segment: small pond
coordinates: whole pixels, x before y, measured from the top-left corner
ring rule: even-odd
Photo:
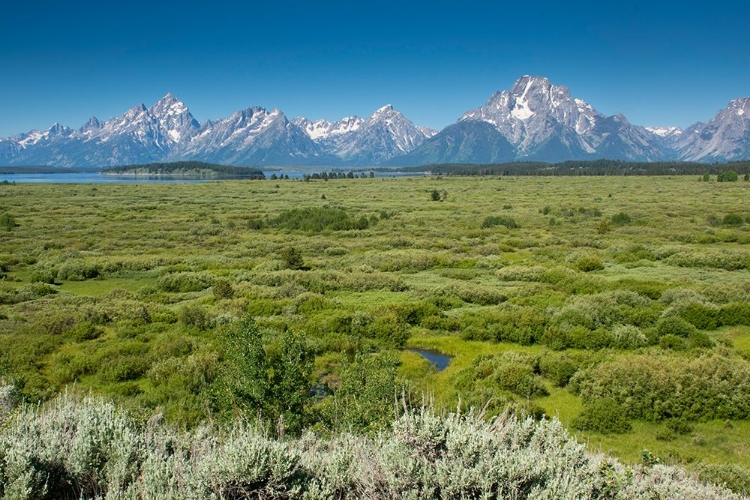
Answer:
[[[412,348],[409,351],[417,353],[424,357],[426,359],[436,368],[438,372],[445,370],[449,365],[451,361],[451,357],[438,352],[429,350]]]

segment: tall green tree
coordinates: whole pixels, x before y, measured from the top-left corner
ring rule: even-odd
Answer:
[[[310,378],[313,368],[314,356],[303,335],[288,329],[280,338],[280,349],[274,353],[269,353],[270,367],[270,393],[267,399],[267,407],[270,414],[276,421],[282,422],[285,429],[290,432],[295,434],[301,431],[305,424],[306,405],[310,398]]]
[[[306,404],[309,398],[310,386],[309,378],[312,372],[314,357],[303,336],[293,331],[286,331],[275,343],[263,344],[263,337],[256,324],[251,318],[245,318],[223,335],[222,342],[225,363],[223,401],[224,409],[259,418],[274,425],[281,423],[285,432],[298,433],[304,425]]]
[[[223,384],[225,388],[224,395],[229,400],[223,403],[245,414],[262,415],[267,396],[270,392],[270,383],[268,375],[269,367],[268,360],[263,346],[261,333],[252,318],[244,318],[237,325],[225,332],[222,338],[222,342],[224,361],[224,371]]]
[[[396,373],[397,361],[395,357],[387,353],[375,354],[359,353],[351,361],[343,360],[340,383],[333,395],[325,400],[319,408],[324,422],[332,430],[344,429],[365,432],[370,432],[382,429],[392,422],[394,415],[394,406],[396,390]]]

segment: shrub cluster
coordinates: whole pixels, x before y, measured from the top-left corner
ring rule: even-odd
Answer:
[[[587,454],[583,445],[570,438],[558,420],[538,422],[504,415],[489,423],[475,414],[439,416],[426,409],[407,412],[395,421],[392,431],[368,438],[345,433],[325,439],[309,434],[297,440],[275,440],[257,426],[239,422],[227,428],[203,427],[189,433],[166,428],[154,419],[141,431],[113,405],[90,397],[79,399],[65,394],[46,407],[24,409],[0,429],[0,493],[3,498],[265,498],[338,499],[359,498],[383,499],[402,498],[424,499],[443,498],[592,498],[737,499],[737,495],[720,487],[704,485],[678,469],[656,465],[634,474],[616,461]]]
[[[509,217],[499,216],[489,216],[484,219],[482,224],[482,228],[485,229],[497,226],[503,226],[509,229],[515,229],[519,227],[515,220]]]
[[[535,372],[538,367],[537,359],[532,357],[512,352],[508,352],[501,355],[477,357],[469,368],[463,370],[456,375],[456,387],[465,392],[472,392],[482,387],[507,391],[524,398],[528,398],[548,395],[548,392],[541,379]]]
[[[168,292],[177,292],[182,293],[200,291],[204,290],[212,286],[217,278],[212,274],[204,271],[202,272],[186,272],[168,273],[161,276],[157,281],[157,287],[162,290]]]
[[[346,209],[326,206],[318,207],[297,208],[281,212],[277,217],[261,222],[261,227],[265,226],[316,233],[327,231],[342,231],[367,229],[375,218],[371,221],[365,215],[355,219]]]
[[[622,407],[628,417],[658,421],[663,419],[678,418],[689,420],[730,419],[743,419],[750,416],[750,362],[717,354],[706,355],[695,358],[688,358],[680,356],[660,356],[636,354],[608,361],[578,373],[570,383],[580,392],[585,404],[610,397]]]

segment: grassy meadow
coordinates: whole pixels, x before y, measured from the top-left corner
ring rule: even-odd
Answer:
[[[556,417],[591,450],[602,451],[630,464],[649,459],[717,475],[726,470],[750,476],[750,182],[702,182],[695,176],[623,177],[438,177],[210,182],[195,184],[34,184],[0,185],[0,295],[0,378],[26,402],[49,399],[63,390],[89,392],[114,400],[142,423],[160,413],[165,421],[182,428],[252,410],[240,396],[225,398],[222,378],[250,358],[231,354],[231,331],[249,317],[270,366],[262,375],[268,395],[303,378],[301,402],[265,415],[287,415],[299,427],[325,432],[346,428],[369,432],[392,421],[394,387],[404,405],[428,401],[438,410],[474,406],[496,415],[507,409],[532,416]],[[439,373],[410,348],[426,348],[452,356],[450,367]],[[302,354],[292,360],[289,346],[298,346]]]

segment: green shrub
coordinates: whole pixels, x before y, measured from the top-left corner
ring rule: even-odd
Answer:
[[[671,335],[683,338],[687,338],[688,336],[696,331],[696,327],[684,319],[677,316],[669,316],[659,320],[656,325],[656,330],[659,337],[662,337],[667,335]]]
[[[687,420],[680,418],[673,418],[667,420],[665,424],[666,428],[678,435],[686,435],[692,433],[694,428]]]
[[[718,182],[734,182],[738,181],[738,174],[732,170],[718,172],[717,179]]]
[[[539,368],[542,375],[551,380],[559,387],[565,387],[578,370],[580,365],[570,356],[566,353],[548,353],[540,358],[539,363]]]
[[[722,220],[722,224],[726,226],[735,227],[742,226],[745,221],[742,215],[735,213],[731,213],[724,216]]]
[[[377,339],[382,342],[387,346],[396,347],[403,347],[408,339],[410,332],[409,327],[405,320],[396,312],[388,311],[384,311],[374,317],[373,321],[367,326],[367,333],[369,337]],[[422,319],[420,316],[420,323]]]
[[[462,333],[462,338],[477,340],[488,340],[513,342],[525,345],[530,345],[539,341],[544,333],[548,318],[545,314],[531,307],[515,307],[500,311],[478,311],[465,314],[461,316],[461,322],[463,326]]]
[[[6,231],[10,231],[19,225],[18,224],[13,216],[7,213],[3,213],[0,217],[0,229],[5,229]]]
[[[230,299],[234,297],[234,290],[231,285],[229,281],[225,279],[218,279],[213,283],[212,289],[214,296],[217,300]]]
[[[542,281],[547,269],[547,268],[540,266],[531,267],[521,266],[507,266],[496,271],[496,277],[502,281],[513,281],[536,282]]]
[[[750,267],[750,254],[745,251],[717,250],[702,250],[700,251],[680,251],[668,257],[666,261],[669,265],[673,265],[681,267],[710,268],[723,269],[729,271],[741,270]]]
[[[730,326],[739,325],[750,325],[750,303],[746,302],[735,302],[725,305],[720,308],[718,323],[722,325]]]
[[[744,389],[750,386],[750,362],[739,358],[730,358],[715,354],[693,357],[665,353],[661,356],[641,354],[631,354],[607,361],[579,372],[572,381],[578,389],[585,404],[603,398],[614,398],[623,408],[629,417],[656,421],[669,418],[680,418],[688,420],[739,419],[750,416],[750,393]],[[672,340],[686,342],[682,337],[672,336]]]
[[[74,327],[66,332],[67,335],[76,341],[80,342],[99,338],[104,332],[100,327],[96,326],[87,320],[78,324]]]
[[[738,494],[743,495],[750,495],[750,470],[742,466],[734,464],[701,464],[698,468],[699,480],[725,487]]]
[[[508,217],[498,216],[489,216],[484,219],[482,224],[482,228],[485,229],[497,226],[503,226],[509,229],[515,229],[520,227],[514,219]]]
[[[620,212],[612,216],[611,219],[612,224],[619,226],[626,225],[632,221],[631,217],[625,212]]]
[[[686,340],[682,337],[676,335],[670,334],[661,336],[659,340],[659,345],[662,349],[678,351],[686,349],[688,345]]]
[[[720,320],[721,313],[719,308],[705,303],[697,302],[693,302],[679,309],[679,316],[697,328],[707,330],[711,330],[715,329],[721,325]]]
[[[321,207],[297,208],[281,212],[277,217],[267,221],[265,225],[272,227],[316,233],[329,230],[334,231],[363,230],[368,228],[371,222],[367,217],[363,216],[356,220],[344,209],[331,207],[326,205]]]
[[[585,405],[583,410],[580,415],[573,420],[572,425],[575,429],[586,431],[591,431],[606,434],[614,433],[618,434],[630,431],[632,427],[623,408],[613,398],[597,399]]]
[[[584,272],[588,272],[601,270],[605,268],[603,261],[599,257],[595,256],[583,256],[576,261],[576,267],[580,270]]]
[[[162,290],[169,292],[176,292],[183,293],[201,291],[206,289],[212,286],[216,279],[213,274],[206,272],[179,272],[177,273],[169,273],[162,276],[157,280],[157,287]]]
[[[516,353],[509,352],[501,355],[489,356],[481,356],[475,359],[472,366],[460,372],[456,376],[459,389],[470,392],[482,388],[499,389],[504,390],[525,398],[549,395],[541,379],[535,373],[536,359]]]
[[[304,260],[300,251],[295,247],[285,247],[281,252],[281,258],[285,263],[287,268],[294,270],[302,268],[304,265]]]
[[[181,308],[178,313],[178,319],[185,327],[192,327],[202,331],[212,328],[212,320],[207,311],[201,306],[197,304],[188,304]]]
[[[708,335],[704,332],[700,331],[692,332],[688,337],[688,346],[691,348],[710,348],[714,347],[714,343]]]
[[[89,262],[82,259],[68,259],[58,269],[56,275],[58,279],[70,281],[82,281],[97,278],[101,273],[99,264],[93,262]]]
[[[646,346],[648,343],[648,339],[637,326],[631,325],[616,325],[612,330],[612,347],[620,349],[634,349]]]
[[[38,283],[55,284],[56,276],[56,271],[48,268],[34,270],[30,277],[30,282],[34,283]]]

